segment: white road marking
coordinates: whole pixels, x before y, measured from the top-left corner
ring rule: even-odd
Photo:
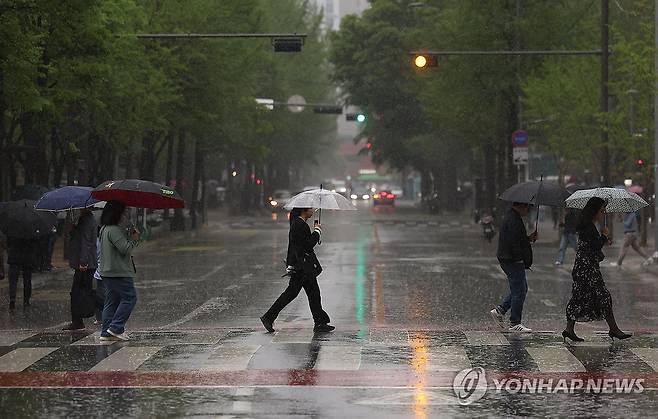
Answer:
[[[332,345],[321,345],[319,352],[318,357],[315,363],[314,369],[319,370],[358,370],[360,367],[362,358],[361,355],[361,346],[350,346],[344,345],[340,346]]]
[[[556,307],[556,304],[550,300],[548,299],[542,299],[541,302],[545,305],[549,307]]]
[[[431,371],[460,371],[464,369],[471,368],[472,366],[464,347],[460,346],[441,346],[437,347],[430,347],[428,353],[429,366],[426,368]]]
[[[27,368],[31,365],[58,349],[54,347],[41,347],[37,348],[18,348],[0,357],[0,371],[5,372],[20,372]]]
[[[630,350],[644,362],[650,366],[653,370],[658,372],[658,349],[654,348],[631,348]]]
[[[465,331],[463,332],[467,339],[469,345],[477,346],[482,345],[509,345],[509,343],[505,336],[500,333],[495,332],[479,331]]]
[[[255,388],[251,387],[238,387],[235,392],[235,396],[240,396],[238,397],[245,396],[253,396],[255,391]]]
[[[209,272],[199,277],[199,279],[206,279],[214,275],[225,267],[225,265],[218,265]]]
[[[529,353],[536,363],[540,371],[545,373],[562,372],[586,372],[586,369],[582,363],[565,347],[541,347],[525,347],[526,351]]]
[[[2,331],[0,334],[0,346],[12,346],[24,340],[36,335],[36,333],[32,331]]]
[[[261,348],[261,345],[249,345],[223,344],[216,348],[212,354],[208,358],[204,364],[202,369],[212,371],[235,371],[246,370],[255,353]]]
[[[310,329],[296,329],[294,330],[287,330],[277,331],[272,341],[274,343],[311,343],[314,336],[314,332]]]
[[[161,347],[123,347],[102,360],[89,370],[91,371],[134,371],[146,361],[161,349]]]
[[[100,330],[79,340],[71,344],[73,346],[106,346],[114,344],[118,342],[117,340],[113,340],[105,341],[107,340],[100,341]]]

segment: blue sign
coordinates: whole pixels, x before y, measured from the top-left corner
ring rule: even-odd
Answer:
[[[512,143],[513,147],[528,147],[528,133],[522,130],[517,130],[512,133]]]

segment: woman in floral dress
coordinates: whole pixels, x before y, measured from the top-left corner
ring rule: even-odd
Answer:
[[[575,335],[574,328],[576,321],[582,322],[604,320],[609,324],[609,334],[611,338],[625,339],[632,336],[621,331],[617,325],[613,313],[611,296],[603,280],[599,265],[604,258],[602,250],[603,246],[608,243],[609,228],[603,227],[599,233],[595,223],[604,221],[606,203],[602,198],[593,197],[587,203],[580,215],[578,226],[578,244],[575,262],[572,274],[573,281],[572,296],[566,307],[567,327],[562,333],[564,340],[581,341],[585,340]]]

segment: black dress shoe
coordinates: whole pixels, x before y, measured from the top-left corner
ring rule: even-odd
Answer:
[[[313,330],[315,332],[323,333],[330,332],[331,332],[336,329],[335,328],[334,326],[327,324],[319,324],[321,325],[316,325]]]
[[[25,300],[27,301],[24,301],[23,306],[25,307],[29,307],[31,305],[29,300]]]
[[[268,319],[263,316],[264,317],[260,317],[260,319],[263,325],[267,331],[271,333],[275,331],[273,327],[273,321],[272,321]]]

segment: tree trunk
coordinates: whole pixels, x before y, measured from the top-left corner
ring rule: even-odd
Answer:
[[[180,130],[177,149],[176,174],[176,189],[180,196],[185,199],[184,180],[185,145],[186,137],[185,131]],[[174,209],[174,217],[170,225],[172,231],[185,231],[185,221],[183,211],[182,209]]]
[[[165,173],[165,184],[169,186],[173,175],[174,153],[175,138],[172,130],[167,136],[167,157]],[[170,210],[166,209],[164,213],[164,218],[169,220],[170,216]]]

